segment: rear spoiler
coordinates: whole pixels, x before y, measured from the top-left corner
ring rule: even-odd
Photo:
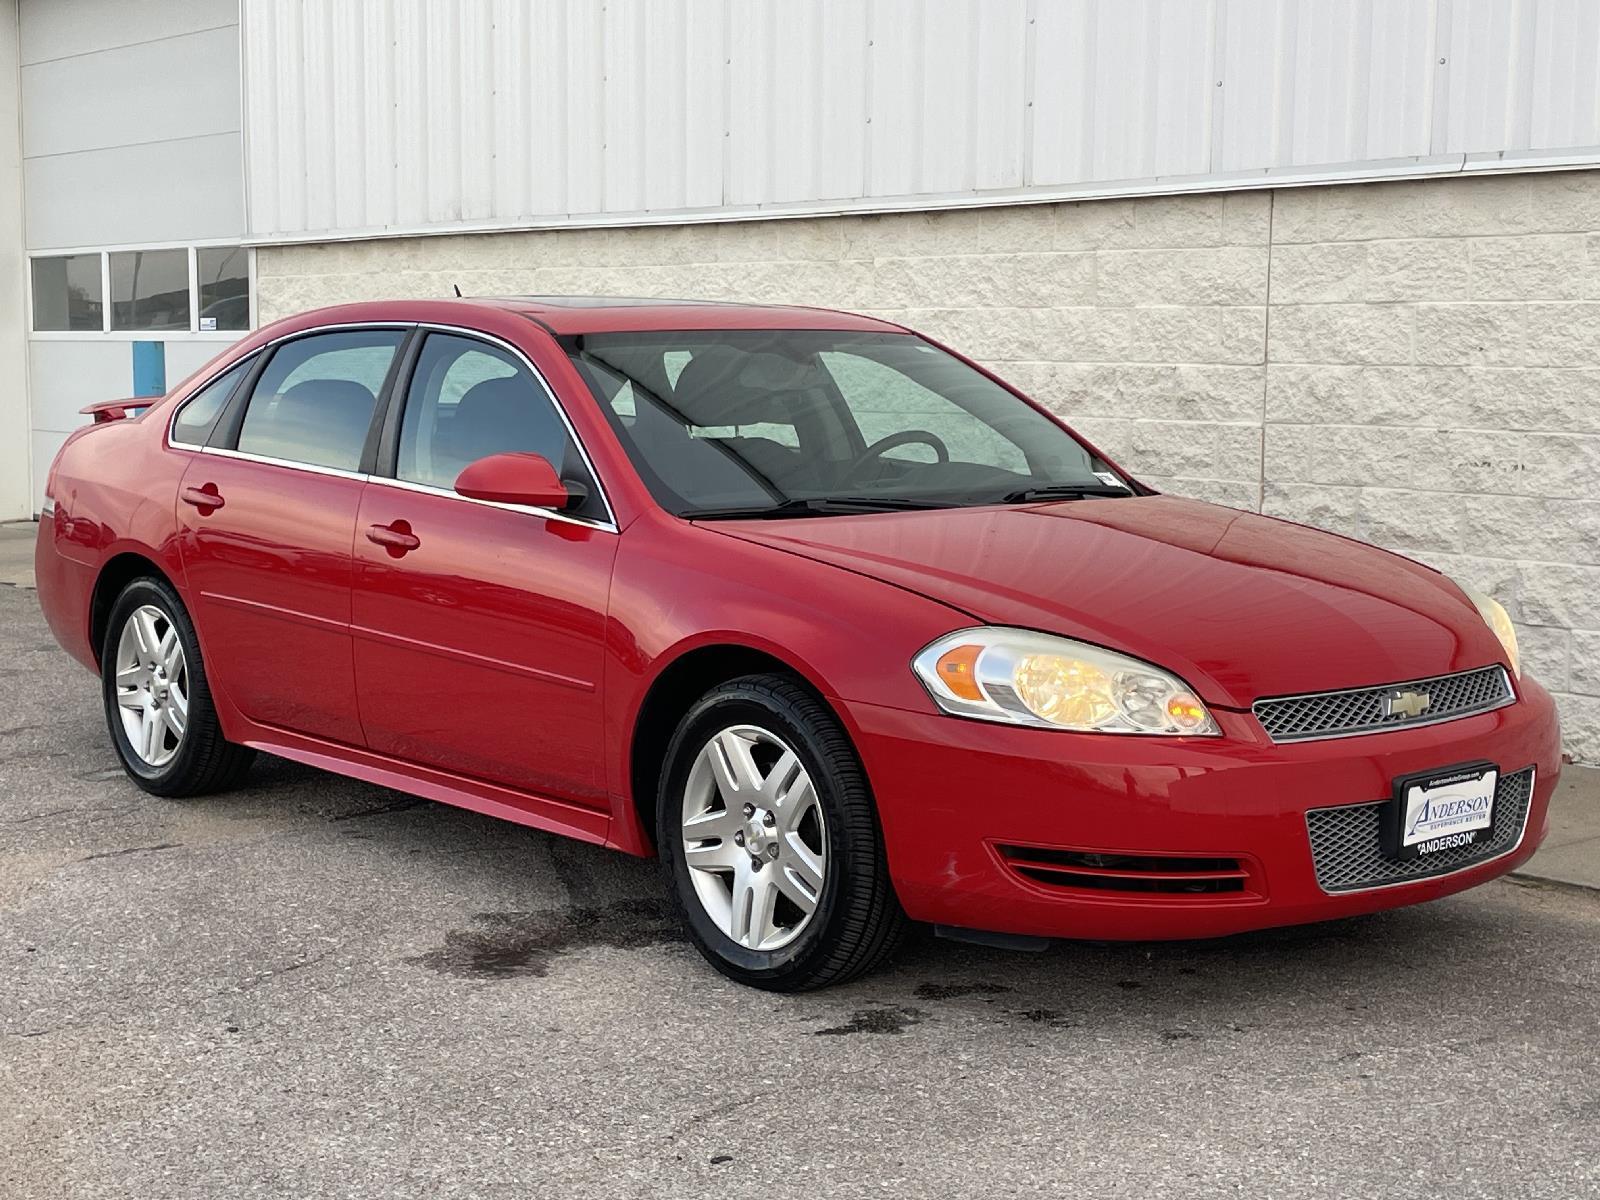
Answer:
[[[161,398],[147,396],[97,402],[86,406],[79,410],[80,414],[92,416],[94,424],[99,424],[136,417],[157,402]]]

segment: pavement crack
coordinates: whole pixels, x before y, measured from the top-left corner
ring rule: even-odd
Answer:
[[[158,843],[153,845],[130,847],[111,851],[101,852],[85,856],[76,861],[83,862],[142,853],[153,853],[181,847],[182,843]]]
[[[56,816],[69,814],[79,811],[73,808],[62,808],[13,819],[6,823],[12,825],[20,825]],[[0,764],[8,760],[0,757]]]
[[[259,973],[254,978],[233,988],[219,989],[215,994],[233,993],[238,994],[250,991],[271,980],[297,972],[325,961],[337,951],[338,947],[334,947],[319,954]]]
[[[403,797],[386,804],[333,816],[327,819],[334,823],[362,819],[382,815],[406,811],[428,803],[425,799],[414,797]]]

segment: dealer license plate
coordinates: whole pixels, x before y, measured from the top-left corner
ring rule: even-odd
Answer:
[[[1498,770],[1494,764],[1480,763],[1448,768],[1395,781],[1397,825],[1391,843],[1399,858],[1412,859],[1480,843],[1491,838]]]

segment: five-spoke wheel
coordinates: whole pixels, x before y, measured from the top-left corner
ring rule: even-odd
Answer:
[[[800,934],[814,914],[823,890],[827,866],[826,823],[812,780],[795,751],[772,732],[749,724],[723,728],[707,740],[696,757],[681,799],[684,855],[697,898],[719,930],[744,948],[767,951],[781,948]]]
[[[129,776],[144,789],[166,797],[194,795],[227,788],[241,776],[254,756],[252,750],[225,740],[207,684],[199,647],[190,618],[175,590],[163,579],[148,576],[128,583],[111,603],[100,656],[104,705],[114,746]]]
[[[699,950],[722,972],[742,982],[774,990],[799,991],[840,982],[872,968],[894,949],[906,922],[890,886],[878,823],[864,771],[841,725],[823,700],[791,676],[759,675],[734,679],[711,690],[689,709],[668,748],[657,809],[659,846],[678,907]]]
[[[134,753],[149,767],[158,768],[169,762],[181,747],[189,716],[187,660],[175,626],[162,610],[148,603],[133,610],[124,621],[115,656],[116,700],[127,739]]]

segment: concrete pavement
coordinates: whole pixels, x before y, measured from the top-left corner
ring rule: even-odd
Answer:
[[[21,522],[0,522],[0,584],[31,589],[34,585],[33,550],[37,527],[33,521]]]
[[[1545,842],[1538,854],[1516,875],[1520,878],[1600,890],[1600,769],[1570,766],[1565,768],[1551,807],[1550,828]]]

